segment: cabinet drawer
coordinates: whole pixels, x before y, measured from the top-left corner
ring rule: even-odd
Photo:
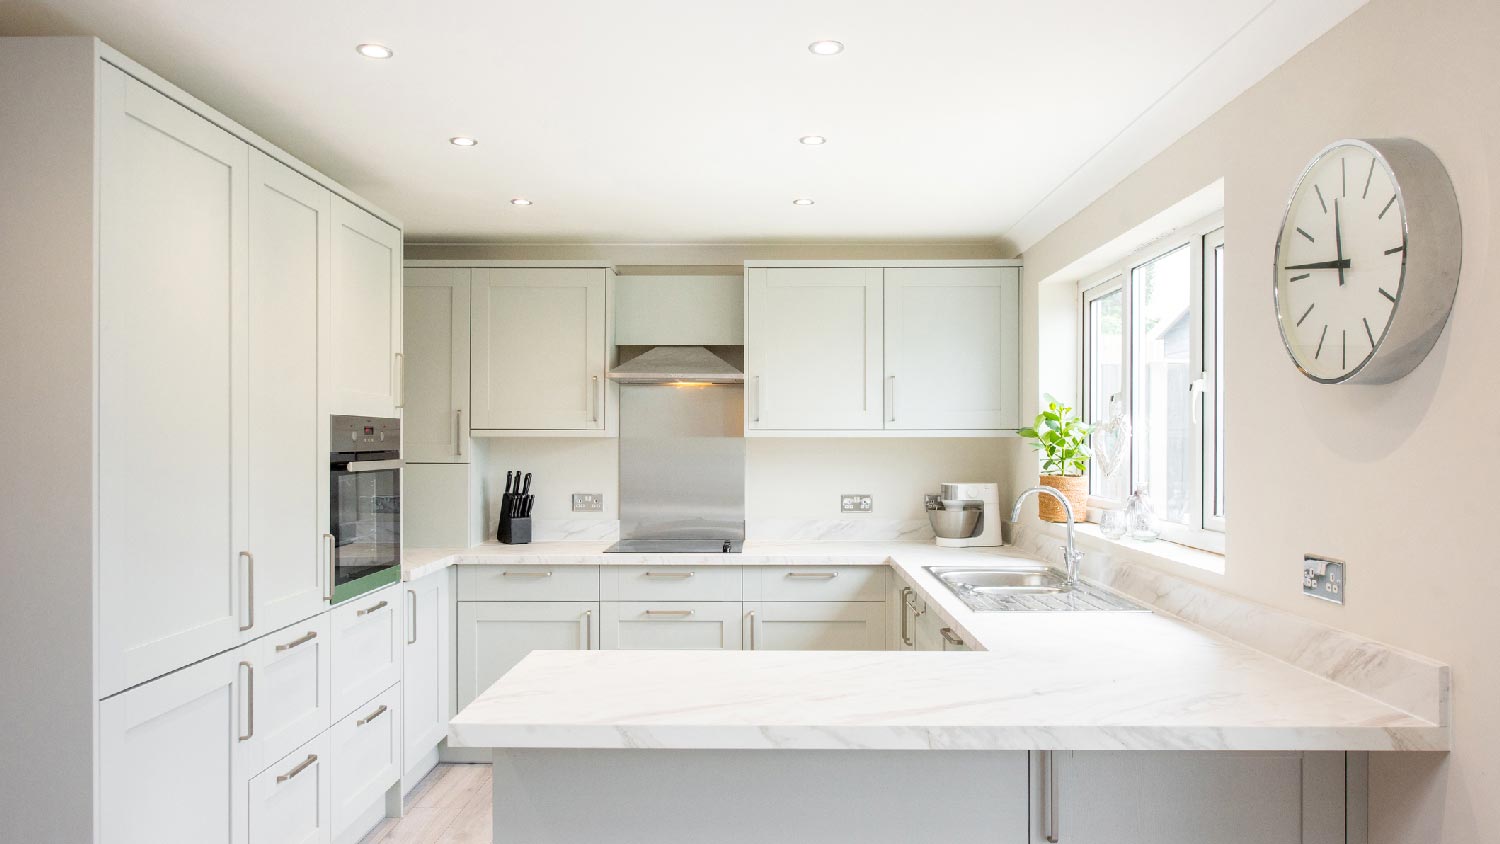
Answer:
[[[333,687],[331,695],[334,719],[341,718],[401,679],[401,656],[404,642],[400,591],[391,587],[350,600],[331,611],[333,669],[331,674]]]
[[[247,660],[254,669],[254,734],[245,746],[248,772],[259,772],[326,730],[333,720],[331,699],[332,645],[330,632],[331,616],[325,612],[306,621],[269,634],[246,646]]]
[[[657,566],[607,566],[600,569],[601,596],[603,600],[647,601],[671,600],[726,601],[739,601],[742,596],[741,568],[737,566]]]
[[[598,566],[542,565],[484,565],[480,566],[459,566],[458,571],[459,601],[597,601],[599,596],[599,570]]]
[[[310,741],[297,747],[250,781],[247,812],[248,844],[320,844],[331,840],[333,822],[330,802],[332,761],[330,751],[330,734],[326,731]]]
[[[334,836],[338,837],[393,784],[398,781],[400,774],[401,735],[400,686],[395,685],[360,706],[328,730],[332,763],[332,779],[331,802]]]
[[[833,602],[791,601],[787,602],[753,602],[744,604],[750,637],[747,649],[760,650],[886,650],[888,646],[886,635],[886,604],[879,602],[855,601]]]
[[[681,649],[740,649],[742,637],[741,602],[684,602],[654,601],[650,602],[606,602],[601,605],[603,619],[601,644],[604,649],[643,649],[658,650]]]
[[[772,601],[884,601],[889,587],[889,569],[884,566],[766,566],[762,567],[745,567],[745,599]]]

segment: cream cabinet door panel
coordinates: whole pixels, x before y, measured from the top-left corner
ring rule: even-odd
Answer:
[[[461,709],[534,650],[577,650],[598,648],[600,631],[599,604],[595,602],[564,601],[514,602],[481,602],[459,601],[458,606],[456,656],[458,676],[456,708]]]
[[[885,272],[885,382],[887,411],[885,428],[910,430],[1013,429],[1019,426],[1019,269],[1012,267],[889,268]]]
[[[350,599],[329,612],[333,645],[332,691],[333,719],[341,718],[373,696],[401,679],[404,632],[402,603],[405,593],[399,588],[386,588]]]
[[[325,732],[305,744],[294,749],[250,781],[248,799],[248,844],[331,844],[333,827],[331,798],[332,768],[329,734]]]
[[[320,343],[319,303],[331,286],[331,193],[259,151],[250,152],[248,327],[248,537],[244,548],[254,557],[247,599],[254,602],[254,614],[242,636],[246,641],[325,610],[326,564],[321,536],[328,522],[329,497],[327,467],[329,427],[321,406],[320,377],[328,345],[326,336]]]
[[[305,621],[274,632],[241,649],[243,657],[255,671],[254,688],[255,735],[245,744],[248,771],[258,772],[328,728],[333,719],[331,672],[332,668],[331,614],[323,613]]]
[[[402,585],[406,609],[407,628],[403,675],[405,761],[409,766],[433,749],[446,737],[449,706],[451,652],[449,570],[444,570]]]
[[[470,333],[470,270],[466,268],[409,268],[405,270],[403,366],[404,370],[403,455],[408,463],[460,463],[469,461]]]
[[[399,779],[401,756],[401,690],[398,684],[361,705],[327,731],[331,761],[331,803],[333,834],[336,838],[344,832]]]
[[[601,604],[603,620],[601,646],[606,649],[740,649],[742,636],[741,602],[693,602],[671,601],[641,602],[611,602]]]
[[[234,646],[250,613],[243,600],[246,470],[245,334],[247,146],[185,108],[107,65],[100,68],[98,386],[99,693],[107,695]]]
[[[746,275],[746,404],[747,428],[773,430],[869,430],[882,428],[883,313],[882,270],[875,268],[750,268]]]
[[[472,301],[472,427],[478,429],[592,430],[605,428],[606,351],[608,271],[600,269],[532,269],[490,268],[473,270]]]
[[[745,604],[746,620],[751,631],[750,648],[759,650],[887,650],[886,627],[887,610],[885,602],[853,602],[765,601]]]
[[[331,328],[332,336],[333,401],[330,413],[392,418],[401,405],[402,299],[402,232],[339,197],[333,197]]]

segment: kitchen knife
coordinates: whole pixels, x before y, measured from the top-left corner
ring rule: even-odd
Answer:
[[[520,490],[520,493],[524,498],[529,495],[529,489],[532,476],[530,472],[527,472],[524,477],[524,484]]]
[[[514,473],[510,471],[507,471],[506,484],[504,492],[507,496],[513,491],[512,489],[513,477]]]

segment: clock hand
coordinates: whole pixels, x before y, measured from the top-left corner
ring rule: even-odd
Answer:
[[[1351,268],[1351,261],[1348,259],[1340,259],[1340,260],[1316,262],[1304,264],[1287,266],[1282,269],[1287,270],[1304,270],[1339,269],[1342,278],[1342,270]]]
[[[1341,263],[1345,261],[1342,252],[1341,230],[1339,212],[1339,199],[1337,196],[1334,201],[1335,219],[1336,251],[1336,256]],[[1344,287],[1345,281],[1345,272],[1346,266],[1338,266],[1339,285]]]

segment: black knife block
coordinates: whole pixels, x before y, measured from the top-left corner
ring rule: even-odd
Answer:
[[[503,544],[529,544],[531,540],[531,532],[532,522],[531,517],[512,517],[502,513],[497,534],[498,541]]]

